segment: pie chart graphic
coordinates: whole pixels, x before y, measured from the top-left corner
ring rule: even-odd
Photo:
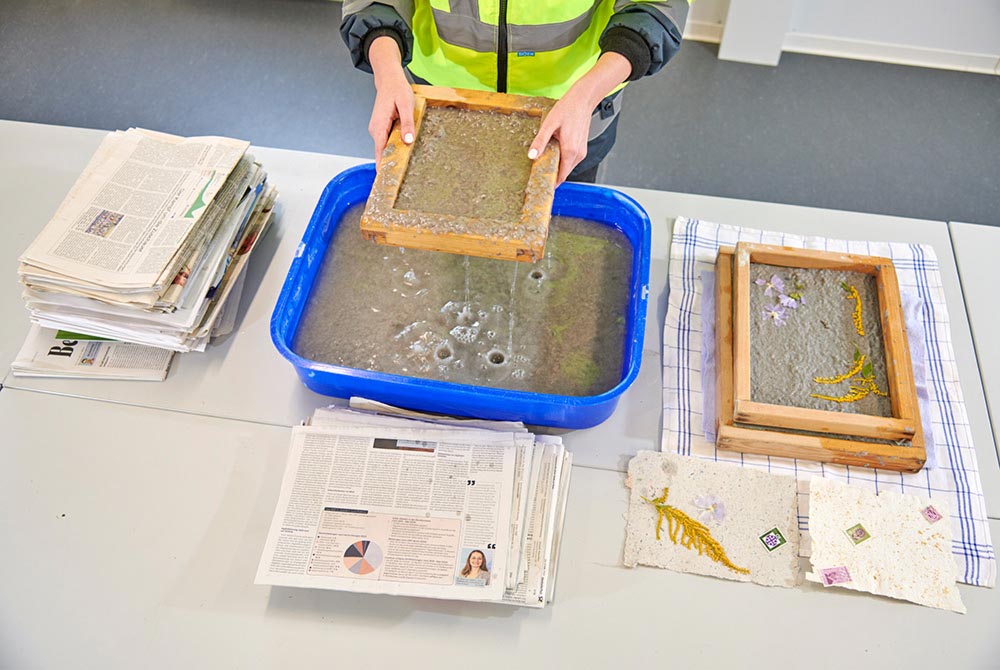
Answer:
[[[367,575],[377,570],[381,564],[383,557],[382,549],[375,543],[369,540],[360,540],[348,546],[344,553],[344,563],[348,570],[357,575]]]

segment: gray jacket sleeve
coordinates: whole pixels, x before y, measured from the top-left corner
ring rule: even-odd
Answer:
[[[372,41],[379,36],[388,35],[397,41],[402,58],[402,66],[407,66],[412,58],[413,44],[413,35],[410,26],[413,13],[413,0],[405,0],[401,2],[372,2],[368,0],[345,0],[343,7],[343,17],[340,28],[341,35],[350,52],[354,66],[366,72],[373,72],[367,57],[368,49]]]
[[[618,0],[615,5],[615,10],[600,40],[602,52],[612,51],[621,54],[627,58],[632,66],[630,81],[658,72],[679,50],[688,11],[688,0],[669,0],[661,2],[633,2]]]

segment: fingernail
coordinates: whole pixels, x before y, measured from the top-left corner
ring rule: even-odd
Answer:
[[[412,133],[407,133],[404,137],[404,142],[408,144],[413,142],[414,138]]]
[[[533,148],[529,150],[528,155],[529,159],[535,159],[538,155],[538,151]]]

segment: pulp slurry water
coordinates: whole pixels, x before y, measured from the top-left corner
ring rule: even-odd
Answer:
[[[888,417],[892,415],[890,398],[871,392],[854,402],[838,402],[817,398],[813,394],[840,398],[849,393],[852,385],[857,386],[863,373],[872,375],[879,390],[889,392],[875,276],[857,272],[792,268],[750,263],[750,362],[751,400],[764,403]],[[864,363],[871,366],[835,384],[819,384],[813,378],[835,378],[851,371],[859,360],[856,356],[864,356]],[[846,287],[854,287],[860,300],[864,335],[858,335],[853,318],[857,302]]]
[[[541,117],[521,113],[505,113],[444,107],[428,106],[425,111],[418,136],[394,208],[516,223],[520,218],[532,162],[528,157],[530,145],[539,129]]]
[[[340,223],[315,280],[293,346],[296,353],[310,360],[351,368],[460,383],[559,395],[590,396],[612,389],[622,378],[633,249],[625,236],[610,225],[553,216],[545,257],[536,263],[513,262],[378,245],[362,239],[359,228],[363,204],[351,209]]]

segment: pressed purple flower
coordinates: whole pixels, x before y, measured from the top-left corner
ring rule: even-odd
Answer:
[[[799,302],[795,299],[785,294],[781,294],[778,296],[780,305],[787,308],[793,309],[797,309]]]
[[[704,523],[714,522],[721,523],[725,518],[726,512],[724,502],[715,495],[709,495],[705,496],[699,496],[694,499],[693,504],[699,510],[698,515],[699,519]]]
[[[770,280],[758,279],[754,282],[759,286],[765,287],[764,294],[766,296],[771,296],[776,293],[783,293],[785,289],[783,280],[777,275],[772,275]]]
[[[785,307],[779,304],[766,306],[762,312],[762,316],[766,319],[772,320],[776,326],[785,325],[788,315]]]

